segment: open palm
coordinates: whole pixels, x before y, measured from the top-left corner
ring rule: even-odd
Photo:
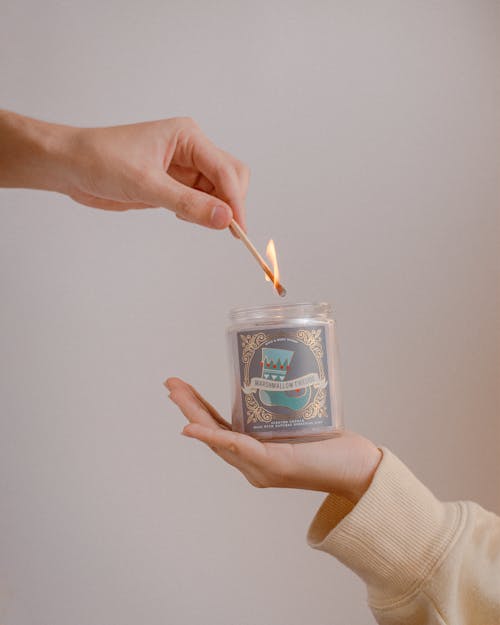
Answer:
[[[206,443],[215,453],[228,463],[240,470],[250,483],[257,487],[281,487],[334,492],[356,503],[368,487],[381,458],[381,452],[372,442],[357,434],[350,432],[344,432],[330,439],[306,443],[290,444],[283,443],[261,442],[248,435],[232,431],[231,427],[207,401],[190,385],[177,378],[169,378],[165,384],[170,393],[169,397],[181,410],[190,423],[184,427],[183,434]]]

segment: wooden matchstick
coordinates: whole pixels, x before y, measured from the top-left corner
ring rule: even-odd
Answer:
[[[229,227],[234,234],[244,243],[247,248],[257,261],[274,286],[279,296],[284,297],[286,294],[286,290],[282,284],[279,281],[275,283],[275,277],[272,271],[245,233],[236,221],[233,218]]]

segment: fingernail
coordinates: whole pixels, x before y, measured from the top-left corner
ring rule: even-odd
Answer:
[[[228,226],[231,216],[229,208],[225,206],[218,205],[213,208],[211,215],[211,225],[215,228],[220,229]]]

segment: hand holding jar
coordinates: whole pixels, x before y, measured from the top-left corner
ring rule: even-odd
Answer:
[[[201,397],[194,388],[177,378],[171,378],[166,381],[170,399],[179,407],[190,423],[183,429],[183,434],[207,444],[217,455],[240,471],[252,485],[260,488],[271,487],[294,488],[338,493],[355,504],[367,489],[381,458],[381,452],[373,443],[357,434],[345,431],[334,437],[324,440],[297,444],[262,442],[248,435],[232,431],[230,426],[206,400]]]

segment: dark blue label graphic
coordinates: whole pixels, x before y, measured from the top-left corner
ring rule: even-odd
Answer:
[[[325,328],[321,326],[303,328],[285,328],[260,331],[239,332],[237,336],[238,344],[242,402],[243,406],[244,428],[248,433],[268,430],[285,432],[290,430],[332,425],[330,390],[328,386],[328,365],[325,338]]]

